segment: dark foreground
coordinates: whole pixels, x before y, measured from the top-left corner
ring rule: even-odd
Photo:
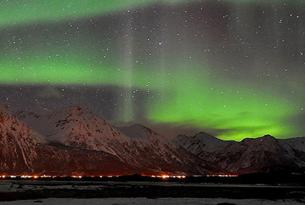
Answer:
[[[186,182],[154,181],[117,181],[71,180],[67,181],[59,180],[2,180],[0,183],[0,201],[33,200],[37,199],[58,198],[88,199],[101,198],[144,198],[148,199],[167,198],[212,198],[239,199],[237,200],[246,199],[279,200],[292,200],[296,202],[300,202],[305,201],[305,186],[294,184],[275,184],[271,185],[263,184],[222,184],[218,183],[194,182],[190,183]]]
[[[1,205],[29,205],[33,204],[50,205],[61,205],[59,204],[68,205],[104,205],[156,205],[154,204],[163,205],[302,205],[305,203],[297,200],[287,199],[269,200],[263,199],[235,199],[213,198],[160,198],[156,199],[140,198],[98,198],[86,199],[64,198],[50,198],[48,199],[28,200],[18,201],[2,202]]]

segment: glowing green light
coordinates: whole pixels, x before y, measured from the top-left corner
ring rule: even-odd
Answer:
[[[147,6],[158,3],[176,4],[177,3],[189,3],[190,0],[51,0],[53,1],[47,0],[0,0],[0,27],[9,26],[14,26],[22,24],[27,24],[43,22],[53,22],[71,20],[80,18],[84,18],[109,14],[112,12],[118,11],[123,9],[125,10],[136,7]],[[304,0],[267,0],[269,1],[261,0],[223,0],[223,2],[228,1],[232,3],[275,3],[298,4],[304,5]],[[210,0],[203,1],[197,0],[191,0],[197,2],[214,2]]]
[[[130,8],[144,6],[149,5],[160,2],[169,3],[174,3],[183,2],[180,0],[164,0],[160,1],[152,0],[51,0],[12,0],[6,1],[1,0],[0,3],[0,27],[5,26],[15,26],[20,24],[24,24],[44,22],[55,22],[64,20],[68,20],[86,17],[98,16],[107,14],[124,9],[126,10]]]
[[[225,139],[229,139],[240,140],[246,137],[256,137],[271,134],[278,137],[286,137],[298,133],[294,126],[287,123],[287,118],[297,112],[293,103],[279,97],[268,95],[262,91],[245,88],[245,85],[240,85],[232,83],[228,84],[211,80],[206,72],[204,76],[202,72],[198,73],[193,73],[189,70],[181,69],[173,78],[167,87],[170,91],[168,95],[163,98],[162,101],[157,101],[152,103],[150,113],[150,120],[159,123],[167,123],[181,126],[187,124],[203,129],[207,129],[218,130],[218,136]],[[208,70],[207,68],[201,69],[202,70]]]
[[[223,77],[213,78],[216,74],[211,72],[211,67],[198,62],[194,59],[190,63],[179,62],[179,56],[162,56],[166,62],[162,65],[152,65],[146,62],[141,65],[117,63],[123,59],[118,58],[118,51],[109,54],[109,60],[102,57],[98,50],[100,47],[94,47],[86,35],[82,34],[79,41],[71,41],[69,46],[59,46],[54,43],[57,37],[51,38],[49,47],[45,47],[43,43],[36,45],[34,40],[30,37],[25,37],[22,45],[7,46],[11,36],[9,32],[9,36],[4,34],[2,42],[4,55],[0,55],[0,84],[21,85],[21,84],[82,85],[116,86],[128,89],[134,88],[146,90],[150,90],[154,98],[150,98],[147,104],[147,120],[154,123],[166,123],[178,125],[188,125],[205,130],[214,130],[221,138],[238,140],[248,137],[257,137],[268,134],[280,137],[296,136],[303,132],[289,121],[290,117],[298,113],[294,102],[276,94],[267,89],[258,89],[246,83],[238,84],[234,82],[225,82]],[[111,12],[134,7],[150,5],[157,2],[153,0],[36,0],[14,0],[0,1],[0,27],[13,26],[19,26],[41,22],[53,23],[60,21],[69,21],[79,18],[110,14]],[[132,101],[128,98],[122,115],[123,121],[134,120],[132,110],[127,110],[132,106]],[[254,3],[263,1],[245,0],[223,0],[238,3]],[[188,2],[184,0],[168,0],[159,2],[167,3]],[[263,2],[289,2],[272,0]],[[289,1],[300,3],[302,1]],[[101,47],[107,47],[101,43]]]

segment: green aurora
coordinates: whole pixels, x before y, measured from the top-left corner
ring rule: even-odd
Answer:
[[[72,20],[76,18],[87,18],[107,14],[124,9],[150,5],[159,2],[163,2],[171,4],[180,2],[183,0],[164,0],[160,1],[152,0],[71,0],[51,0],[53,1],[45,0],[0,0],[0,27],[9,26],[13,26],[23,24],[45,22],[54,22],[66,20]]]
[[[134,67],[132,70],[132,88],[139,89],[149,89],[161,94],[158,98],[148,103],[148,114],[147,118],[154,123],[162,123],[178,125],[183,125],[188,124],[206,130],[220,130],[217,136],[226,139],[240,140],[246,137],[253,137],[265,135],[267,133],[275,136],[282,137],[299,134],[301,130],[297,130],[285,121],[287,117],[297,113],[296,105],[292,102],[288,101],[281,97],[271,96],[260,90],[254,90],[251,87],[245,88],[245,86],[232,83],[224,84],[222,79],[215,81],[209,80],[209,76],[207,72],[198,71],[202,69],[202,65],[186,65],[182,66],[178,62],[175,68],[175,74],[164,79],[163,74],[143,67]],[[125,87],[129,86],[126,81],[127,69],[117,69],[119,65],[99,64],[92,65],[92,62],[85,60],[80,56],[71,56],[73,55],[50,60],[48,57],[37,57],[33,58],[29,57],[21,63],[14,63],[10,60],[0,61],[2,74],[0,77],[0,81],[5,84],[36,84],[71,85],[75,84],[82,85],[109,85]],[[203,68],[206,71],[210,70],[207,66]],[[128,107],[129,115],[133,114]],[[130,116],[126,119],[132,119],[132,116]],[[193,68],[188,70],[190,66]]]
[[[58,47],[39,48],[31,47],[24,48],[20,54],[13,49],[7,50],[6,54],[0,56],[0,83],[6,85],[82,85],[87,86],[108,85],[144,90],[150,90],[154,93],[158,93],[154,99],[147,100],[147,120],[156,124],[172,124],[176,126],[188,125],[205,130],[215,130],[218,137],[225,139],[241,140],[246,137],[257,137],[268,134],[283,138],[304,134],[303,130],[288,122],[291,117],[298,114],[298,102],[288,99],[276,92],[270,95],[270,88],[262,89],[251,84],[229,81],[223,76],[217,76],[213,66],[198,60],[187,62],[180,61],[178,56],[168,58],[162,66],[151,63],[126,65],[116,62],[117,55],[112,55],[112,59],[105,61],[100,61],[101,56],[92,51],[90,47],[80,51],[78,45],[73,45],[72,48]],[[5,28],[22,26],[39,22],[45,22],[52,23],[104,15],[117,11],[138,6],[147,6],[156,2],[151,0],[108,0],[102,1],[98,0],[84,1],[58,0],[48,1],[32,0],[18,6],[22,1],[12,0],[10,1],[0,1],[0,27]],[[123,118],[132,120],[132,109],[127,105],[127,116]],[[161,2],[170,3],[180,3],[184,1],[172,1],[168,0]],[[232,2],[240,3],[253,2],[240,0]]]
[[[96,16],[110,14],[110,13],[124,9],[150,5],[158,3],[165,3],[171,5],[179,3],[202,2],[207,2],[210,0],[137,0],[63,0],[51,0],[53,1],[45,0],[0,0],[0,27],[13,26],[25,24],[44,22],[54,22],[79,18],[88,18]],[[223,2],[232,2],[237,4],[258,3],[267,3],[269,4],[278,2],[292,4],[304,5],[304,0],[267,0],[269,1],[261,0],[223,0]]]

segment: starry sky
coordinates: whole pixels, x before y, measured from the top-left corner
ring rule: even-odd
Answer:
[[[182,134],[191,132],[204,131],[226,140],[241,140],[248,137],[254,138],[269,134],[281,138],[305,136],[305,3],[301,0],[108,0],[0,0],[0,103],[8,105],[15,110],[31,110],[37,112],[48,112],[75,105],[85,106],[97,114],[118,125],[140,123],[158,129],[163,133]]]

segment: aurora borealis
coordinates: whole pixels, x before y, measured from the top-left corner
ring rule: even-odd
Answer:
[[[301,1],[265,1],[245,0],[201,1],[165,0],[161,1],[145,0],[82,0],[56,0],[52,1],[36,0],[0,0],[0,85],[1,102],[17,109],[47,110],[69,105],[84,104],[114,123],[141,123],[154,127],[166,127],[183,131],[184,128],[209,132],[223,139],[240,140],[247,137],[258,137],[268,134],[281,138],[305,136],[305,129],[303,125],[305,121],[305,69],[305,4]]]

